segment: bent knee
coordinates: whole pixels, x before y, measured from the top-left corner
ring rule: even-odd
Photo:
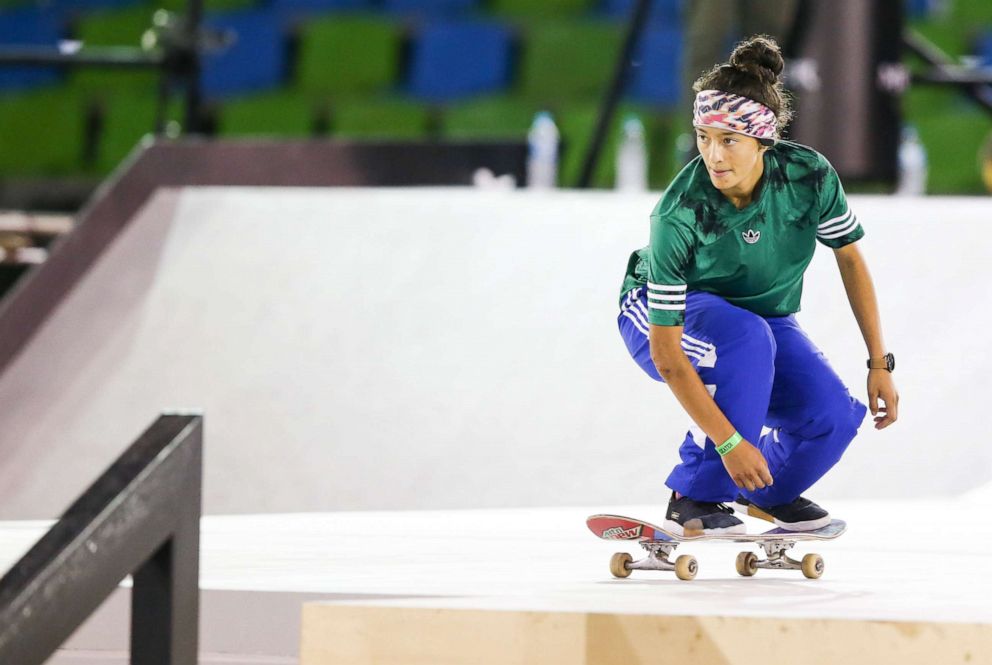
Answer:
[[[771,328],[765,319],[755,314],[738,318],[738,334],[737,341],[742,349],[751,354],[756,354],[763,357],[774,358],[777,350],[777,344]]]
[[[864,420],[867,413],[867,407],[858,400],[846,393],[830,403],[819,419],[820,428],[825,434],[829,433],[838,439],[850,442],[856,435]]]

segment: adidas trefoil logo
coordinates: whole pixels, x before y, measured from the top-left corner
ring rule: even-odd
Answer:
[[[760,238],[760,232],[750,229],[742,234],[744,241],[749,244],[753,244],[757,243]]]

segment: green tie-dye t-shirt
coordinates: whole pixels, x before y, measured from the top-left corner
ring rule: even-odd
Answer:
[[[830,248],[839,248],[863,238],[864,231],[850,208],[837,174],[824,156],[809,147],[782,140],[764,154],[764,171],[751,203],[739,210],[712,184],[702,159],[698,156],[677,175],[651,214],[650,245],[631,254],[620,298],[633,288],[647,286],[650,322],[655,325],[674,326],[684,324],[686,291],[704,291],[719,295],[731,303],[765,317],[783,316],[799,311],[804,273],[812,258],[817,240]]]

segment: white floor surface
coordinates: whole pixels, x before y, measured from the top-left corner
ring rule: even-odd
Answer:
[[[594,512],[615,512],[660,521],[662,509],[656,506],[601,506],[582,508],[214,516],[203,520],[201,585],[204,590],[307,593],[349,603],[435,607],[616,613],[854,619],[992,623],[990,548],[992,527],[970,500],[963,499],[923,503],[831,502],[831,513],[848,521],[850,531],[836,541],[797,544],[795,553],[820,552],[827,563],[821,580],[807,580],[797,571],[759,571],[754,579],[739,578],[733,567],[736,551],[755,547],[742,544],[698,543],[681,545],[676,552],[695,554],[701,567],[696,581],[681,582],[671,573],[635,571],[627,580],[612,579],[607,562],[614,551],[640,552],[636,544],[599,541],[584,527],[584,516]],[[0,565],[9,566],[45,528],[41,522],[0,522]],[[750,523],[755,531],[765,524],[755,520]]]

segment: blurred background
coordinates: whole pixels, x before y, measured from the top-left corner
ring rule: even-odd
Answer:
[[[785,77],[799,113],[785,136],[818,149],[832,159],[850,192],[982,195],[992,191],[992,3],[985,0],[782,0],[649,0],[639,17],[635,0],[38,0],[0,0],[0,247],[3,253],[0,293],[29,267],[43,260],[50,241],[71,229],[72,217],[144,138],[181,141],[284,140],[391,145],[390,149],[364,161],[396,162],[411,144],[450,146],[461,144],[519,146],[531,156],[529,168],[503,168],[517,185],[661,190],[695,151],[689,128],[691,82],[704,69],[726,58],[736,39],[760,32],[776,37],[789,57]],[[417,167],[425,178],[382,178],[383,165],[368,167],[363,184],[501,184],[495,169],[450,176],[451,166],[468,153],[456,150]]]

